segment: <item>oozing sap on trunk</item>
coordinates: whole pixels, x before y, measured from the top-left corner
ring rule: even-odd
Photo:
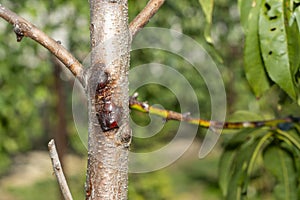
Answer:
[[[95,93],[95,105],[96,115],[99,123],[101,127],[104,132],[117,128],[119,128],[121,124],[121,114],[120,109],[112,100],[112,92],[113,82],[110,78],[108,73],[106,72],[105,72],[99,76],[96,84]]]

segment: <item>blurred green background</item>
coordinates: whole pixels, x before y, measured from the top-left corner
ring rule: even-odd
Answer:
[[[21,43],[17,43],[12,26],[7,24],[4,20],[0,20],[0,155],[0,199],[6,200],[13,199],[57,199],[59,195],[58,188],[47,153],[47,144],[50,138],[55,138],[61,153],[66,173],[74,199],[83,199],[87,152],[78,135],[74,123],[72,113],[72,91],[74,79],[70,73],[59,66],[48,51],[28,38],[24,38]],[[169,28],[182,32],[203,45],[217,63],[225,84],[227,97],[227,114],[229,119],[234,112],[244,110],[258,114],[265,118],[284,116],[298,112],[292,102],[275,86],[260,99],[256,99],[252,93],[246,80],[243,69],[243,31],[239,21],[239,14],[236,0],[216,0],[213,21],[212,32],[215,48],[205,43],[203,35],[205,19],[200,7],[198,0],[182,1],[167,1],[147,26]],[[184,156],[170,166],[156,172],[129,175],[129,199],[156,199],[221,199],[221,193],[218,186],[218,163],[220,156],[222,138],[213,151],[204,159],[198,159],[198,152],[206,130],[199,129],[196,140]],[[1,3],[31,22],[55,39],[59,41],[82,62],[88,54],[90,49],[89,38],[89,6],[87,1],[75,0],[71,1],[55,0],[42,1],[30,0],[3,0]],[[131,67],[152,62],[156,62],[173,67],[181,73],[191,84],[197,95],[202,117],[209,119],[211,110],[209,94],[201,77],[195,75],[193,69],[186,61],[175,55],[159,50],[143,49],[131,53]],[[138,90],[140,100],[147,101],[151,104],[159,104],[168,109],[178,111],[180,108],[174,94],[167,89],[157,85],[146,85]],[[165,127],[153,137],[147,139],[133,138],[132,150],[139,152],[153,150],[167,143],[175,135],[179,122],[167,122]],[[129,17],[131,21],[146,4],[148,0],[129,0]],[[148,115],[132,111],[133,121],[142,126],[148,124],[150,119]],[[259,191],[253,190],[253,199],[268,198],[268,187],[264,187]]]

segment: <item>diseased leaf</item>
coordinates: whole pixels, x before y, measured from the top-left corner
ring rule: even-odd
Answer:
[[[261,4],[261,0],[257,0],[255,5],[251,10],[248,16],[247,27],[245,30],[246,37],[245,41],[244,62],[245,71],[247,79],[256,97],[260,97],[270,86],[269,80],[267,76],[261,55],[260,44],[258,34],[258,29],[259,23],[258,23]]]
[[[259,37],[262,55],[265,66],[268,73],[269,77],[285,91],[291,98],[296,99],[296,93],[293,81],[292,68],[290,64],[288,48],[288,40],[285,25],[284,15],[283,8],[283,0],[263,0],[262,5],[260,10],[259,25]]]
[[[212,43],[211,31],[212,17],[213,12],[214,0],[199,0],[199,2],[201,6],[205,16],[206,22],[206,24],[204,32],[204,36],[207,42]]]
[[[276,197],[276,199],[281,200],[297,200],[296,180],[297,174],[294,166],[293,159],[292,155],[288,151],[284,149],[279,146],[270,146],[265,150],[264,155],[264,160],[266,168],[269,171],[275,176],[277,180],[277,184],[274,189],[274,193]]]

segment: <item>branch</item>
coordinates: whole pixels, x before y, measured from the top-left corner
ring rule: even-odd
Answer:
[[[148,4],[145,7],[132,21],[129,26],[129,28],[131,35],[132,38],[143,28],[156,13],[163,4],[166,1],[164,0],[149,0]]]
[[[71,200],[73,199],[66,181],[59,159],[55,145],[55,143],[53,139],[48,143],[48,146],[49,152],[53,167],[54,172],[57,178],[60,188],[65,200]]]
[[[17,41],[20,42],[24,36],[28,37],[34,40],[43,46],[47,49],[59,59],[73,74],[76,77],[83,83],[83,67],[79,61],[66,49],[59,43],[61,42],[56,41],[40,30],[31,23],[26,20],[2,5],[0,3],[0,17],[2,18],[14,26],[14,31],[17,37]]]
[[[220,129],[233,129],[252,128],[265,127],[269,127],[273,128],[274,127],[278,128],[282,130],[288,130],[293,127],[293,123],[300,123],[300,117],[296,117],[290,116],[285,118],[268,120],[256,121],[234,122],[230,122],[212,121],[199,118],[192,118],[189,113],[182,114],[177,112],[162,109],[150,106],[147,102],[141,102],[137,100],[137,93],[130,97],[129,104],[130,108],[141,112],[153,114],[161,117],[167,120],[183,121],[191,124],[198,125],[203,128]]]

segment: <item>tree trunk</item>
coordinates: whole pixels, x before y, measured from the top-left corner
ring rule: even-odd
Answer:
[[[55,103],[55,108],[57,115],[56,130],[54,130],[54,139],[56,142],[57,149],[59,158],[61,162],[62,167],[64,168],[64,156],[67,150],[67,139],[68,132],[67,134],[66,108],[66,104],[65,99],[66,99],[64,91],[62,79],[61,81],[60,77],[61,69],[61,65],[58,60],[54,57],[52,57],[51,60],[53,68],[54,83],[55,95],[56,96]]]
[[[86,187],[86,199],[105,199],[109,200],[120,199],[127,199],[128,175],[128,148],[131,141],[131,131],[129,127],[129,110],[128,79],[129,59],[130,39],[128,27],[128,8],[126,0],[90,0],[91,22],[90,26],[91,42],[91,66],[87,72],[87,91],[89,106],[89,126],[88,149],[88,163]]]

